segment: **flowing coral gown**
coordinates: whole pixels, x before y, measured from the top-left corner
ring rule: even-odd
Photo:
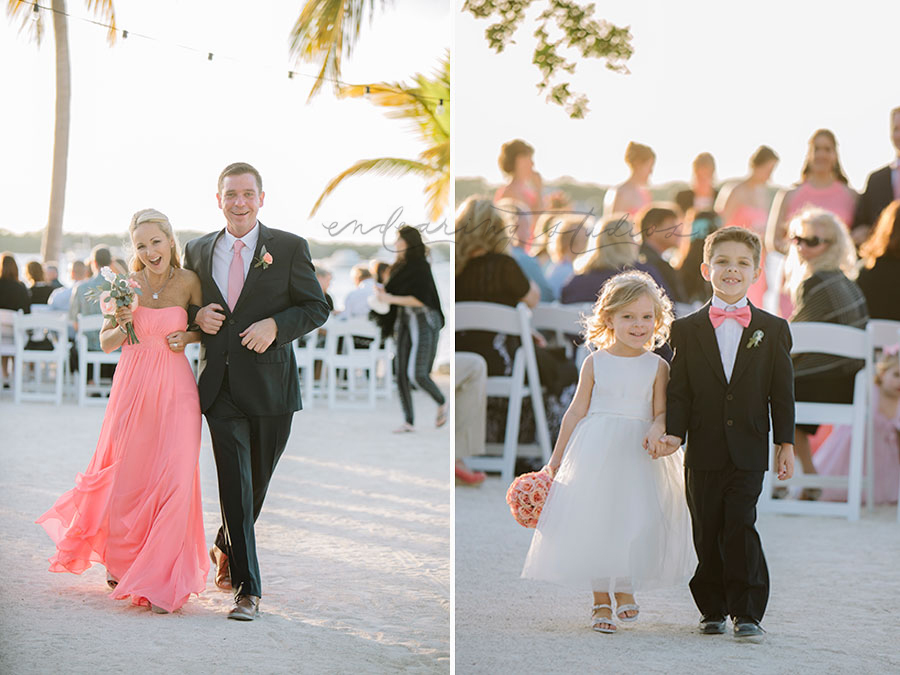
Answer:
[[[169,350],[165,335],[186,328],[186,310],[176,306],[155,309],[138,306],[134,312],[134,327],[140,343],[122,347],[97,447],[86,471],[77,475],[74,488],[61,496],[38,520],[56,544],[56,553],[50,560],[50,571],[80,574],[97,561],[119,582],[110,596],[121,600],[130,596],[134,605],[152,604],[170,612],[182,606],[191,594],[204,591],[209,567],[205,546],[198,463],[201,435],[201,418],[198,393],[192,370],[184,354]]]

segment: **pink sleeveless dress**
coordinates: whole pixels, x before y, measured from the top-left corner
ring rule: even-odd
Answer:
[[[172,352],[164,336],[186,327],[187,315],[182,307],[148,308],[138,306],[134,313],[134,327],[140,344],[123,345],[96,450],[85,472],[77,475],[74,488],[61,496],[50,510],[37,519],[56,544],[56,553],[50,560],[50,571],[80,574],[96,562],[104,565],[109,573],[120,582],[110,596],[119,599],[130,597],[134,605],[152,604],[170,612],[182,606],[192,594],[205,590],[209,564],[205,549],[198,460],[201,436],[201,418],[198,393],[192,370],[184,354]]]
[[[758,235],[764,243],[765,233],[768,216],[768,211],[747,205],[741,205],[735,210],[726,226],[738,226],[752,231]],[[763,298],[767,288],[767,284],[765,272],[765,252],[763,251],[760,262],[761,272],[759,279],[748,289],[747,297],[753,305],[759,308],[763,308]]]

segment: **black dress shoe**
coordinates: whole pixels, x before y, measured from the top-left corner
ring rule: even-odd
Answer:
[[[752,642],[757,642],[762,640],[765,633],[757,621],[749,617],[736,617],[733,619],[734,627],[734,634],[735,638]]]
[[[724,634],[726,627],[726,621],[724,617],[720,616],[704,615],[700,621],[699,627],[702,634]]]

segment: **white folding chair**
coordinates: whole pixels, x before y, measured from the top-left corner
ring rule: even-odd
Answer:
[[[874,354],[876,349],[880,350],[886,347],[897,345],[900,341],[900,322],[887,320],[872,319],[867,323],[866,331],[868,340],[867,361],[870,371],[874,377]],[[874,402],[870,402],[870,408],[867,417],[866,450],[866,465],[869,469],[865,476],[866,482],[867,508],[871,511],[874,507],[874,500],[872,496],[874,492]],[[900,485],[898,485],[898,507],[897,518],[900,523]]]
[[[579,335],[582,330],[581,321],[583,316],[590,311],[590,305],[576,304],[540,303],[531,310],[531,324],[534,329],[545,333],[550,332],[555,333],[556,344],[563,345],[566,349],[566,354],[568,358],[573,360],[576,366],[580,369],[581,364],[591,351],[584,345],[575,343],[566,335]]]
[[[199,377],[199,367],[201,355],[201,343],[197,342],[186,344],[184,351],[184,353],[191,367],[196,381]]]
[[[315,373],[316,362],[322,363],[320,375],[321,379],[327,377],[325,365],[325,357],[326,351],[324,347],[318,348],[319,332],[324,326],[313,331],[294,341],[293,348],[298,368],[300,372],[304,408],[312,408],[315,404],[315,398],[323,395],[324,387],[316,384]],[[300,344],[302,339],[305,344]]]
[[[802,402],[795,402],[795,423],[800,424],[813,424],[852,425],[849,476],[829,476],[801,473],[799,462],[795,463],[793,479],[779,481],[776,485],[820,488],[843,487],[848,489],[847,502],[810,501],[789,499],[774,499],[772,494],[775,478],[771,468],[774,464],[774,446],[770,435],[769,469],[765,475],[759,509],[771,512],[802,515],[826,515],[843,516],[852,521],[859,520],[862,488],[862,471],[868,395],[871,379],[868,367],[863,367],[855,376],[853,402],[849,404]],[[790,325],[793,342],[792,354],[819,353],[866,361],[868,348],[866,331],[840,324],[811,322],[799,322]]]
[[[393,375],[393,362],[396,352],[396,344],[392,337],[388,337],[384,339],[384,347],[376,347],[376,397],[392,401],[393,393],[395,382]]]
[[[77,322],[76,341],[79,366],[77,387],[79,405],[98,404],[105,405],[111,390],[112,380],[101,378],[101,366],[107,364],[117,364],[121,355],[122,350],[118,349],[111,353],[106,353],[99,349],[91,349],[87,333],[99,331],[105,319],[99,314],[82,315],[78,313]],[[93,383],[88,383],[88,364],[92,366]],[[91,396],[98,393],[100,396]]]
[[[57,405],[61,405],[66,366],[68,359],[68,325],[65,318],[54,313],[23,314],[18,312],[14,317],[15,369],[14,399],[16,403],[27,400],[34,401],[52,401]],[[36,349],[27,347],[29,340],[33,338],[40,339],[39,335],[45,337],[52,345],[52,349]],[[25,391],[25,374],[28,364],[34,365],[34,391]],[[43,373],[53,367],[53,392],[43,391]]]
[[[526,397],[530,398],[535,420],[537,443],[544,461],[549,461],[551,450],[550,437],[543,402],[536,358],[532,338],[531,312],[522,302],[514,309],[501,304],[476,302],[460,302],[455,305],[455,331],[479,330],[518,336],[521,343],[514,356],[511,376],[488,376],[487,396],[507,398],[509,402],[505,435],[501,456],[474,456],[466,459],[466,464],[473,470],[500,472],[502,481],[509,483],[513,478],[517,451],[522,401]]]
[[[16,348],[14,336],[15,326],[15,318],[17,311],[6,309],[0,309],[0,358],[8,358],[12,364],[12,374],[13,380],[16,367]],[[20,309],[18,313],[22,313]]]
[[[330,409],[338,407],[338,370],[345,371],[346,379],[341,385],[342,392],[341,407],[362,407],[375,409],[376,405],[376,392],[379,330],[375,324],[364,317],[356,317],[344,320],[337,318],[327,323],[325,365],[328,372],[328,405]],[[354,343],[354,337],[365,338],[371,340],[366,348],[357,348]],[[359,390],[357,386],[357,377],[362,370],[366,378],[365,389]],[[365,398],[360,401],[360,393],[364,393]]]

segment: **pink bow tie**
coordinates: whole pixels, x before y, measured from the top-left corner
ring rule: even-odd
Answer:
[[[742,327],[746,328],[750,323],[751,319],[751,311],[748,304],[743,307],[732,311],[726,311],[712,305],[709,310],[709,318],[714,328],[718,328],[725,319],[733,319],[740,323]]]

